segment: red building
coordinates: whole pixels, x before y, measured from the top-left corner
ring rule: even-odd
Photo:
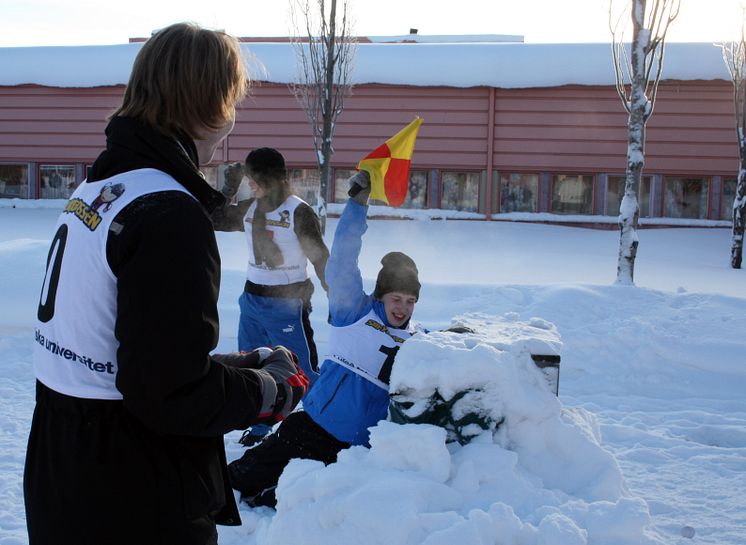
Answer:
[[[487,42],[483,43],[361,43],[358,47],[354,88],[335,129],[333,165],[336,180],[345,180],[360,158],[418,115],[424,119],[413,159],[407,207],[464,211],[461,216],[530,219],[536,213],[556,214],[555,220],[615,221],[623,188],[627,145],[626,114],[615,91],[610,44],[534,44]],[[85,177],[86,170],[106,143],[103,132],[108,114],[119,104],[139,42],[117,46],[0,48],[0,198],[65,198]],[[643,223],[726,225],[715,220],[729,220],[738,165],[732,86],[719,49],[710,44],[668,44],[663,80],[647,131],[646,158],[640,200]],[[253,93],[239,107],[236,126],[213,163],[205,169],[208,179],[219,187],[224,164],[243,160],[248,151],[259,146],[275,146],[286,156],[297,192],[311,202],[319,188],[308,120],[288,88],[296,71],[289,43],[250,43],[243,46],[255,57]],[[330,187],[329,203],[345,199],[346,186]]]

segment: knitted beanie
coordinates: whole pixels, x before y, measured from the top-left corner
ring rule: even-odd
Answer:
[[[408,256],[401,252],[390,252],[384,256],[381,260],[383,266],[378,275],[373,296],[380,300],[385,294],[392,292],[400,292],[413,295],[418,299],[421,285],[418,279],[418,270],[413,260]]]

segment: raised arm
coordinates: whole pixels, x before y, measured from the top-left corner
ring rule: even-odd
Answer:
[[[326,279],[328,286],[329,309],[332,325],[337,326],[349,325],[359,319],[370,298],[363,290],[362,278],[358,263],[362,245],[362,235],[367,231],[367,206],[360,204],[353,199],[349,199],[343,211],[336,229],[329,259],[326,268]]]
[[[244,231],[243,218],[254,199],[249,199],[233,204],[233,200],[237,193],[244,176],[243,164],[237,162],[230,165],[226,168],[224,175],[224,183],[220,190],[226,198],[225,205],[218,207],[211,213],[211,219],[215,230],[220,231]]]

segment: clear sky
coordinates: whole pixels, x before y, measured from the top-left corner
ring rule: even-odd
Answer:
[[[150,36],[151,31],[175,22],[189,20],[239,36],[287,36],[291,31],[286,0],[0,0],[0,47],[50,45],[85,45],[126,43],[130,37]],[[609,0],[350,0],[357,35],[379,36],[408,34],[410,28],[417,28],[420,34],[495,34],[524,35],[526,43],[609,42],[608,16]],[[682,0],[681,14],[670,29],[669,41],[728,41],[738,33],[741,17],[740,0]],[[629,0],[613,0],[616,7]]]

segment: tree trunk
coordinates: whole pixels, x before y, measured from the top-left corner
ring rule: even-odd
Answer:
[[[336,33],[336,14],[337,0],[331,0],[331,4],[327,36],[322,37],[326,47],[325,71],[323,84],[324,94],[321,98],[322,131],[321,140],[321,162],[319,166],[320,174],[320,187],[321,199],[318,213],[321,225],[322,234],[325,234],[327,211],[328,188],[330,187],[331,170],[331,161],[333,153],[332,141],[333,137],[333,119],[335,114],[333,101],[334,91],[335,55]]]
[[[744,141],[743,135],[739,135],[739,139],[740,165],[733,208],[732,244],[731,247],[731,268],[740,269],[742,264],[743,244],[744,234],[746,223],[746,141]]]
[[[304,48],[302,39],[295,40],[297,58],[301,69],[299,83],[293,87],[294,94],[305,110],[310,120],[313,143],[319,174],[319,198],[316,209],[323,234],[326,228],[327,207],[332,181],[333,136],[337,117],[342,113],[344,96],[351,88],[351,64],[353,60],[355,38],[350,35],[347,0],[341,0],[341,20],[338,25],[338,0],[329,0],[330,10],[327,17],[326,0],[313,0],[319,11],[319,30],[314,32],[310,5],[312,0],[293,0],[290,5],[294,24],[296,9],[305,17],[308,40],[308,46]]]
[[[639,214],[639,206],[637,198],[637,193],[640,183],[642,168],[642,160],[631,164],[628,155],[628,164],[626,176],[625,191],[620,208],[619,224],[620,228],[620,240],[616,284],[634,285],[634,267],[639,240],[637,233]]]
[[[643,28],[645,8],[645,0],[634,0],[632,17],[633,21],[633,35],[631,47],[631,61],[632,71],[631,90],[629,106],[627,158],[625,192],[620,207],[619,225],[620,229],[620,240],[616,284],[634,285],[634,266],[639,241],[637,233],[639,214],[638,194],[644,162],[645,124],[653,108],[645,94],[646,84],[645,65],[646,49],[649,43],[649,31]]]
[[[642,107],[633,105],[629,118],[627,160],[625,187],[625,191],[620,207],[619,225],[620,229],[620,241],[616,283],[630,285],[634,284],[634,269],[636,254],[639,242],[637,233],[639,216],[639,208],[638,197],[644,163],[644,146],[645,134],[644,117],[645,97],[642,96],[643,103]],[[633,91],[633,103],[636,95]]]
[[[328,189],[330,186],[331,170],[331,153],[329,153],[329,157],[325,157],[324,146],[322,146],[322,162],[319,166],[319,171],[320,189],[319,200],[317,208],[317,213],[320,222],[322,234],[325,234],[327,215],[327,209]]]

